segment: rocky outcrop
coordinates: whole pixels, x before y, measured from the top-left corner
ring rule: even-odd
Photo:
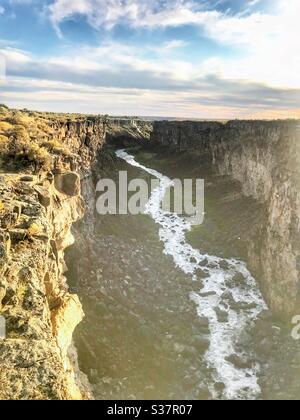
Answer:
[[[56,172],[64,172],[67,170],[73,171],[80,174],[90,171],[91,166],[95,161],[99,150],[105,142],[106,126],[106,119],[100,116],[98,117],[90,117],[80,118],[76,120],[50,120],[51,133],[47,141],[55,140],[62,144],[68,151],[68,155],[63,158],[61,156],[57,156],[54,163],[54,168]]]
[[[74,330],[84,315],[78,296],[70,294],[64,273],[67,269],[64,259],[64,250],[75,242],[71,230],[72,224],[84,216],[85,204],[80,194],[80,178],[88,174],[105,140],[105,124],[103,119],[94,117],[79,121],[52,121],[53,137],[49,136],[48,141],[57,140],[67,147],[70,153],[65,157],[55,156],[52,171],[47,173],[41,171],[36,175],[22,173],[18,174],[1,174],[0,181],[0,312],[2,324],[5,324],[5,334],[0,340],[0,399],[61,400],[88,399],[92,398],[88,382],[78,368],[77,355],[72,340]]]
[[[70,197],[58,191],[55,187],[54,180],[49,180],[46,174],[42,176],[25,177],[14,175],[2,175],[0,180],[1,200],[3,205],[0,217],[1,221],[1,247],[3,251],[0,262],[1,278],[1,316],[6,320],[6,335],[4,340],[0,340],[0,399],[80,399],[89,397],[89,390],[78,382],[76,377],[74,363],[68,352],[72,342],[73,331],[84,315],[78,298],[69,293],[65,278],[64,249],[74,242],[70,231],[72,224],[84,214],[84,205],[79,195]]]
[[[153,128],[153,122],[145,121],[133,118],[108,118],[106,121],[106,138],[109,143],[113,143],[119,146],[133,145],[132,144],[133,141],[141,144],[146,144],[150,139]]]
[[[300,121],[233,121],[228,123],[208,122],[155,122],[151,139],[152,143],[166,146],[183,152],[188,150],[207,158],[213,165],[216,171],[221,175],[228,175],[240,182],[243,193],[247,196],[251,196],[263,204],[265,211],[265,218],[264,223],[257,223],[253,228],[253,236],[248,245],[248,254],[250,267],[260,280],[262,289],[267,301],[274,312],[280,316],[287,317],[299,313],[300,293],[300,197]]]
[[[67,270],[63,252],[75,242],[71,230],[73,223],[82,218],[85,212],[95,210],[88,207],[92,197],[86,197],[86,203],[81,196],[81,186],[91,185],[92,167],[97,160],[98,154],[107,139],[133,139],[137,141],[150,137],[151,124],[140,122],[134,119],[117,120],[99,116],[51,115],[44,116],[38,113],[37,124],[43,127],[43,135],[47,134],[42,147],[52,150],[50,168],[48,172],[37,165],[18,167],[18,174],[3,173],[0,178],[0,362],[0,399],[54,399],[63,400],[92,398],[88,381],[79,369],[76,350],[72,342],[74,330],[83,318],[84,314],[78,297],[70,293],[64,274]],[[31,126],[27,133],[35,132]],[[36,137],[31,141],[39,141]]]

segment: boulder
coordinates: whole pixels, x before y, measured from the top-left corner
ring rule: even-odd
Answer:
[[[209,272],[201,269],[199,269],[201,268],[197,269],[195,274],[196,274],[199,279],[203,279],[208,277],[209,276]]]
[[[35,186],[35,190],[38,194],[38,198],[40,203],[43,207],[49,207],[51,203],[51,199],[50,192],[45,188],[41,186]]]
[[[225,260],[223,260],[219,262],[219,267],[224,270],[228,270],[229,268],[229,263]]]
[[[62,193],[72,197],[77,196],[80,194],[80,179],[78,174],[73,172],[67,172],[69,173],[61,174],[56,174],[55,177],[55,186],[58,191]]]
[[[216,308],[215,310],[218,320],[218,322],[223,323],[229,322],[228,321],[228,313],[226,311],[219,309],[221,308]]]
[[[225,360],[230,363],[238,369],[248,369],[252,368],[252,363],[244,360],[239,356],[235,354],[230,355],[232,356],[226,357],[226,359]]]

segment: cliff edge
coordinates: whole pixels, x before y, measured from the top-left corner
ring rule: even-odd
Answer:
[[[103,118],[45,114],[14,111],[3,108],[0,126],[1,138],[0,209],[0,311],[3,332],[0,341],[0,399],[25,400],[75,400],[92,398],[88,382],[78,367],[76,350],[72,342],[74,330],[84,315],[78,296],[70,293],[64,273],[67,269],[64,259],[64,250],[73,244],[74,240],[71,230],[72,224],[84,216],[85,204],[81,196],[81,178],[87,176],[105,140],[105,123]]]

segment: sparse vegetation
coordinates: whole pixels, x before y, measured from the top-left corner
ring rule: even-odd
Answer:
[[[9,110],[8,107],[2,104],[0,104],[0,117],[3,116],[7,116],[9,114]]]
[[[13,125],[10,123],[6,121],[0,121],[0,131],[1,133],[5,133],[9,131],[13,128]]]
[[[57,140],[50,140],[50,141],[43,143],[43,145],[42,146],[52,153],[58,155],[70,156],[70,151],[61,143]]]
[[[51,123],[54,122],[64,122],[78,120],[84,117],[73,114],[59,114],[41,113],[24,110],[22,111],[10,110],[6,105],[0,104],[0,159],[3,164],[6,162],[12,165],[23,166],[27,164],[33,165],[37,168],[50,169],[53,161],[52,155],[59,155],[64,158],[70,156],[70,152],[67,147],[55,138],[55,132]]]
[[[6,136],[0,134],[0,155],[3,155],[8,152],[9,144],[9,138]]]
[[[26,165],[30,166],[35,170],[43,169],[50,170],[58,155],[60,158],[60,163],[69,162],[72,154],[67,145],[60,140],[61,136],[60,127],[72,123],[86,122],[87,118],[101,118],[101,121],[105,121],[105,117],[101,116],[97,116],[76,114],[62,114],[30,111],[26,109],[20,110],[9,109],[6,105],[0,103],[0,166],[5,167],[9,170],[16,170],[23,169]]]
[[[0,200],[0,214],[4,212],[5,210],[5,206],[2,200]]]
[[[27,230],[27,236],[30,238],[40,235],[42,232],[43,234],[43,228],[40,224],[34,223],[30,225],[30,226]]]

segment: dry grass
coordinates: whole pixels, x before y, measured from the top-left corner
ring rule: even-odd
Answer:
[[[50,168],[53,160],[51,155],[60,155],[65,158],[71,154],[66,146],[61,143],[58,139],[52,138],[55,134],[50,122],[68,120],[69,115],[61,115],[59,119],[55,114],[46,114],[33,112],[25,110],[21,111],[12,110],[0,103],[0,157],[2,161],[14,162],[18,165],[34,164],[39,167],[46,169]]]
[[[5,210],[5,206],[3,202],[2,201],[1,199],[0,201],[0,214],[4,212]]]
[[[3,135],[0,134],[0,143],[4,143],[9,141],[9,138],[7,136]]]
[[[36,236],[37,236],[43,233],[43,227],[40,225],[36,223],[33,223],[27,230],[27,236],[30,238]]]
[[[21,111],[10,109],[5,104],[0,104],[0,133],[1,137],[0,144],[0,161],[4,166],[8,165],[10,169],[22,169],[27,165],[35,165],[35,170],[40,168],[48,170],[51,169],[56,156],[60,156],[60,161],[69,163],[72,154],[68,147],[60,141],[59,135],[61,127],[68,123],[76,123],[86,121],[88,115],[74,114],[67,114],[45,113],[30,111],[25,109]],[[95,115],[90,117],[97,118]],[[104,117],[98,117],[103,120]]]
[[[4,155],[8,152],[9,148],[9,138],[7,136],[1,135],[0,136],[0,155]]]
[[[13,127],[14,126],[10,123],[6,121],[0,121],[0,133],[4,133],[11,130]]]

